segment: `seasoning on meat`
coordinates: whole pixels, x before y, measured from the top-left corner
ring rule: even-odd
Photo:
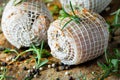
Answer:
[[[68,17],[64,18],[63,20],[59,19],[58,19],[51,24],[49,28],[47,33],[48,35],[48,43],[51,49],[51,54],[55,57],[59,59],[65,64],[72,65],[76,65],[87,61],[95,58],[103,54],[105,48],[106,49],[108,45],[108,43],[109,33],[107,29],[108,27],[106,26],[108,26],[104,19],[99,15],[93,12],[90,12],[85,9],[80,10],[82,11],[73,11],[77,13],[75,14],[80,17],[80,24],[77,24],[74,20],[68,23],[64,29],[61,28],[71,19]]]

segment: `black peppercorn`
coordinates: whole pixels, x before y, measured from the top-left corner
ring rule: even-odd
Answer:
[[[18,61],[22,61],[26,59],[22,56],[21,55],[18,59]]]
[[[59,62],[60,67],[61,66],[63,66],[65,65],[61,62]]]
[[[7,66],[7,63],[5,62],[1,62],[1,66]]]
[[[55,67],[58,67],[59,65],[58,61],[56,64],[55,62]]]
[[[56,80],[60,80],[60,78],[56,78]]]
[[[28,73],[25,80],[31,80],[33,78],[33,74],[29,73]]]
[[[24,70],[28,70],[28,68],[24,66],[23,69]]]
[[[0,46],[0,51],[4,51],[6,49],[4,47]]]
[[[34,69],[30,72],[34,74],[39,74],[39,69]]]
[[[54,69],[58,72],[59,72],[59,68],[57,67]]]
[[[70,76],[68,80],[74,80],[72,76]]]

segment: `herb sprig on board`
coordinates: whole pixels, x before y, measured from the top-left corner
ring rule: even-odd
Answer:
[[[64,7],[61,11],[60,9],[60,19],[63,20],[68,17],[71,19],[63,25],[65,26],[62,27],[62,31],[71,21],[75,21],[78,25],[79,24],[81,20],[80,17],[75,14],[71,1],[70,2],[70,6],[72,13],[72,15],[68,13],[64,10]]]
[[[42,66],[48,62],[47,58],[46,60],[41,60],[42,56],[43,58],[43,52],[44,54],[45,55],[44,51],[45,53],[46,51],[46,55],[50,56],[48,52],[44,49],[43,50],[44,41],[42,41],[41,44],[40,48],[33,45],[28,49],[20,53],[13,49],[6,49],[4,52],[10,53],[8,52],[13,52],[17,54],[17,57],[16,58],[12,60],[13,61],[8,64],[11,64],[19,59],[19,57],[29,52],[33,52],[33,54],[37,55],[34,57],[36,62],[35,64],[36,68],[38,68]]]
[[[18,55],[19,54],[17,50],[15,49],[6,48],[3,52],[6,53],[13,52],[17,54]]]
[[[15,6],[23,2],[28,1],[26,0],[14,0],[14,6]]]
[[[6,80],[7,78],[12,79],[17,79],[14,77],[5,75],[7,74],[7,70],[6,67],[2,67],[3,69],[2,68],[2,73],[0,73],[0,80]]]
[[[118,27],[120,27],[120,9],[118,9],[118,10],[112,13],[111,15],[115,15],[114,20],[112,25]]]
[[[31,49],[33,49],[33,53],[34,53],[38,56],[35,57],[36,61],[36,67],[37,69],[47,63],[49,61],[47,59],[43,61],[41,61],[42,56],[42,52],[44,43],[42,40],[40,49],[35,47],[33,44]]]
[[[100,80],[103,80],[109,76],[112,75],[120,76],[119,72],[120,74],[119,69],[120,71],[119,65],[120,67],[120,54],[119,50],[115,49],[114,54],[114,56],[112,53],[112,55],[107,51],[105,51],[105,62],[107,63],[102,63],[98,62],[98,66],[102,68],[101,69],[103,70],[102,78],[101,76]],[[108,57],[108,55],[109,55],[109,56]]]
[[[114,28],[109,27],[109,31],[112,33],[114,33],[119,27],[120,29],[120,9],[118,9],[118,10],[112,13],[111,15],[114,15],[114,19],[111,25],[109,25],[113,27]]]

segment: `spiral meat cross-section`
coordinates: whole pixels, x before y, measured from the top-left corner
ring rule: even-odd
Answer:
[[[18,2],[21,0],[10,0],[6,6],[4,12],[3,11],[2,22],[2,29],[5,36],[9,42],[13,45],[18,48],[24,47],[28,47],[32,45],[31,44],[39,45],[41,41],[41,40],[45,40],[46,42],[47,38],[47,30],[51,21],[53,20],[51,15],[50,14],[49,10],[47,8],[44,3],[40,0],[27,0],[24,2]]]

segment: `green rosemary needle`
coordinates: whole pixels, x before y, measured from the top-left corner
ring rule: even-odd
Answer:
[[[118,9],[118,10],[112,13],[111,15],[115,15],[114,21],[113,22],[113,26],[120,26],[120,20],[119,22],[120,18],[119,19],[120,15],[120,9]]]
[[[75,21],[78,25],[79,24],[81,19],[80,18],[80,17],[75,14],[71,1],[70,2],[70,6],[72,13],[72,15],[71,15],[68,13],[63,9],[60,11],[60,17],[61,21],[68,17],[71,19],[63,25],[65,26],[62,27],[62,31],[71,21]]]
[[[28,1],[26,0],[14,0],[14,6],[15,6],[23,2]]]

